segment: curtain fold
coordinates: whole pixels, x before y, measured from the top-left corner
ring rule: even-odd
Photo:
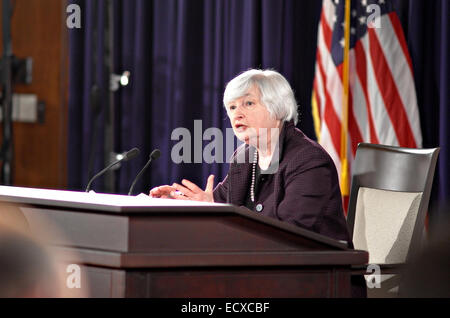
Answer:
[[[103,27],[104,19],[103,0],[95,2],[90,1],[86,3],[79,1],[71,1],[84,7],[83,16],[84,28],[70,32],[69,41],[69,70],[68,141],[68,188],[82,190],[87,184],[90,176],[104,167],[103,145],[104,139],[104,132],[101,124],[104,119],[104,98],[103,94],[108,85],[105,78],[104,68],[101,63],[104,50],[104,39],[100,31]],[[93,189],[101,190],[103,180],[98,180]]]
[[[421,121],[424,148],[441,147],[435,175],[431,200],[431,213],[436,213],[440,206],[444,206],[450,202],[450,127],[449,123],[450,113],[449,89],[450,85],[450,47],[449,43],[450,35],[450,10],[449,1],[445,0],[428,1],[414,0],[396,0],[395,2],[407,39],[408,45],[412,60],[418,102]]]

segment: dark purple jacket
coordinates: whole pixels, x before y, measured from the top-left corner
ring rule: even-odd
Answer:
[[[271,176],[273,189],[270,194],[263,197],[255,196],[255,207],[260,204],[254,212],[291,223],[338,240],[350,241],[345,218],[343,213],[341,195],[336,168],[330,156],[320,145],[306,137],[301,130],[297,129],[292,121],[285,122],[281,130],[279,141],[279,167],[276,173]],[[213,193],[215,202],[230,203],[239,206],[244,206],[251,182],[252,166],[248,158],[253,158],[251,154],[254,148],[244,144],[237,149],[231,162],[229,172],[223,181],[218,184]],[[246,163],[237,163],[236,158],[244,154],[247,158]]]

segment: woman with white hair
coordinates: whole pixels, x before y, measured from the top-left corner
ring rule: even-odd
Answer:
[[[227,176],[213,189],[214,175],[209,176],[205,191],[186,179],[182,183],[157,187],[149,191],[152,197],[196,200],[210,202],[229,203],[239,206],[244,206],[257,213],[285,221],[339,240],[350,241],[342,208],[341,194],[336,169],[332,160],[328,154],[320,145],[308,138],[295,126],[298,120],[297,105],[292,89],[286,79],[276,71],[251,69],[237,76],[227,84],[224,94],[223,102],[236,137],[244,142],[234,153]]]

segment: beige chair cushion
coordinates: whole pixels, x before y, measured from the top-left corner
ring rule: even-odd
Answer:
[[[388,264],[403,263],[407,255],[415,223],[422,194],[421,192],[400,192],[383,190],[361,187],[358,193],[355,217],[353,240],[354,245],[356,249],[365,250],[369,252],[369,263]]]

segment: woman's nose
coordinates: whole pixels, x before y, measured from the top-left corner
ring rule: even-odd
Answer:
[[[240,119],[244,117],[243,109],[241,105],[240,105],[238,106],[237,106],[234,112],[233,117],[236,119]]]
[[[242,119],[244,116],[242,112],[238,110],[235,110],[237,111],[233,114],[233,118],[236,120]]]

